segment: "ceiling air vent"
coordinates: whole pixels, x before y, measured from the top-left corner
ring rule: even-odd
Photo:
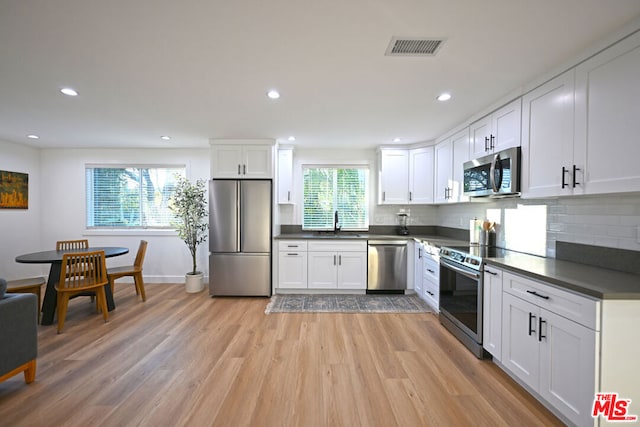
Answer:
[[[387,56],[434,56],[441,47],[445,40],[442,38],[415,38],[393,37],[390,42],[385,54]]]

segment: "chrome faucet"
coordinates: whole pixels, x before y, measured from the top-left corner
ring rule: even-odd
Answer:
[[[339,221],[339,217],[337,209],[334,214],[334,232],[339,232],[341,227],[338,226]]]

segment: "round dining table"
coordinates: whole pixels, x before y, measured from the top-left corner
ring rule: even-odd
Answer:
[[[84,249],[56,250],[52,250],[30,253],[17,256],[15,261],[19,263],[36,264],[51,264],[44,297],[41,310],[42,310],[41,325],[52,325],[54,317],[57,303],[57,292],[55,288],[60,276],[62,258],[65,253],[73,253],[88,252],[104,250],[106,258],[123,255],[128,253],[129,249],[125,247],[92,247]],[[111,288],[107,283],[105,290],[108,311],[115,309],[115,305]]]

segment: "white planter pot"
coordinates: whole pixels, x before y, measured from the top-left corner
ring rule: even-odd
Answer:
[[[185,289],[187,293],[195,293],[200,292],[204,289],[203,282],[203,273],[199,273],[194,275],[192,274],[185,274]]]

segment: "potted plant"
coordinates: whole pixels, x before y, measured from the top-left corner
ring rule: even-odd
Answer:
[[[170,200],[169,206],[176,216],[176,220],[174,225],[179,237],[185,242],[192,256],[192,271],[185,274],[185,286],[187,292],[200,292],[203,288],[203,273],[197,270],[197,249],[200,244],[206,241],[207,236],[208,224],[206,220],[207,214],[207,203],[205,187],[205,181],[200,179],[193,183],[183,176],[178,175],[175,191]]]

